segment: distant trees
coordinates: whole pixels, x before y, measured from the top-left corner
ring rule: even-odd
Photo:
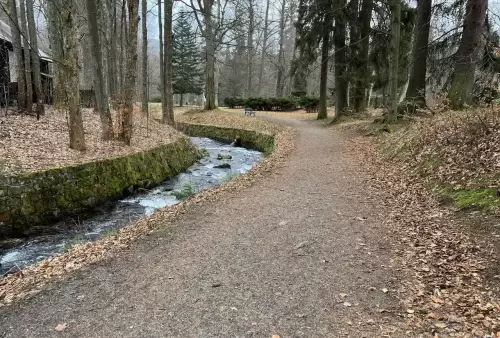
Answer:
[[[173,31],[173,56],[172,60],[173,72],[173,90],[174,94],[180,94],[180,105],[182,106],[184,102],[184,94],[190,93],[201,94],[203,90],[202,74],[200,65],[202,61],[200,48],[197,42],[197,35],[192,27],[187,13],[180,13],[176,21]]]

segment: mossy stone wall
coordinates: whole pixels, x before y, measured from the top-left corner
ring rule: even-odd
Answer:
[[[217,126],[186,123],[177,123],[176,128],[180,131],[190,136],[207,137],[222,142],[229,143],[237,139],[241,142],[242,147],[258,150],[267,154],[271,153],[274,149],[274,135],[264,133],[250,130],[237,129]]]
[[[44,225],[57,219],[64,215],[78,212],[98,205],[108,200],[118,198],[138,188],[149,188],[182,172],[200,158],[200,152],[191,144],[187,138],[182,138],[175,142],[146,151],[127,156],[113,158],[72,166],[51,169],[39,172],[22,174],[16,176],[0,177],[0,239],[5,237],[30,235],[44,230]]]

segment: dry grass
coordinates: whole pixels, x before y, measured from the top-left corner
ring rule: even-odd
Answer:
[[[33,116],[19,115],[8,115],[2,114],[0,118],[0,169],[7,173],[33,172],[50,168],[77,164],[140,152],[177,139],[183,135],[171,127],[161,124],[153,119],[148,120],[137,111],[134,116],[134,128],[131,146],[127,146],[117,140],[103,141],[100,137],[100,124],[99,117],[89,109],[83,109],[84,130],[87,150],[82,152],[69,149],[68,116],[66,112],[47,107],[46,114],[38,121]],[[113,122],[117,122],[116,115]]]

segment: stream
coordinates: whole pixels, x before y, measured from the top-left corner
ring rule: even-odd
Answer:
[[[19,238],[19,243],[13,247],[0,249],[0,276],[17,271],[28,265],[59,253],[66,252],[73,244],[96,240],[102,236],[115,233],[121,228],[145,215],[150,215],[160,208],[171,206],[181,202],[183,198],[200,191],[223,183],[240,174],[246,173],[257,163],[263,159],[263,154],[257,151],[239,147],[233,147],[207,138],[191,137],[191,142],[197,146],[208,150],[208,155],[203,158],[182,173],[150,190],[140,192],[128,197],[107,203],[94,209],[90,213],[68,217],[54,224],[53,229],[61,229],[54,234],[34,237],[24,240]]]

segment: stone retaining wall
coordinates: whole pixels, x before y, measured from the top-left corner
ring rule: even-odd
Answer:
[[[200,156],[200,152],[191,144],[187,138],[182,138],[176,142],[135,154],[72,166],[51,169],[39,172],[22,174],[8,177],[0,176],[0,239],[12,236],[26,236],[45,231],[44,224],[50,223],[67,214],[76,213],[89,208],[97,206],[108,200],[118,198],[138,188],[149,188],[180,173],[194,163]]]

